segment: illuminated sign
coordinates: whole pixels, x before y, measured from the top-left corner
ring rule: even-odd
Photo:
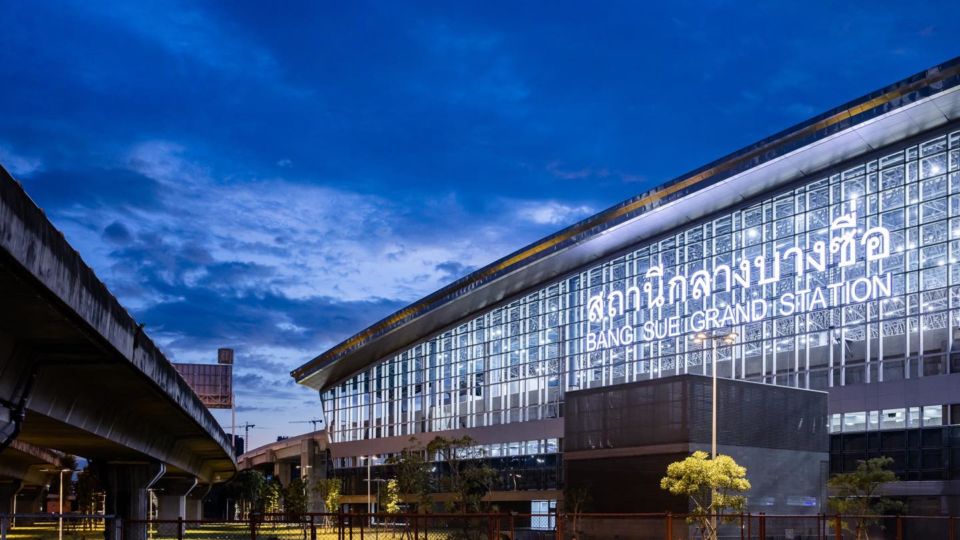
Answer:
[[[631,286],[624,291],[615,290],[590,296],[587,305],[587,317],[592,326],[599,325],[632,311],[647,309],[650,315],[643,324],[636,327],[625,323],[586,333],[586,348],[588,352],[640,342],[662,339],[705,330],[730,327],[763,320],[771,316],[787,316],[850,303],[858,303],[891,296],[893,276],[888,272],[878,275],[863,275],[839,282],[783,293],[773,303],[757,298],[698,310],[686,315],[661,316],[662,307],[668,305],[703,299],[715,294],[732,291],[737,288],[748,293],[753,287],[777,283],[781,278],[781,266],[801,277],[810,272],[825,272],[828,267],[846,268],[856,265],[858,246],[863,248],[866,262],[880,261],[890,256],[890,231],[884,227],[858,228],[856,210],[835,218],[829,227],[828,240],[815,241],[809,251],[794,247],[755,257],[752,261],[744,259],[733,265],[716,264],[712,271],[698,270],[689,275],[682,272],[667,278],[661,265],[649,267],[642,286]]]

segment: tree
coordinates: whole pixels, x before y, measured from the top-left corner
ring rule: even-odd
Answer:
[[[257,506],[262,509],[264,513],[279,513],[283,511],[283,487],[275,477],[264,484]]]
[[[398,480],[394,479],[387,480],[387,482],[384,489],[381,494],[381,501],[378,501],[378,506],[384,509],[386,513],[391,514],[400,513],[400,493]]]
[[[321,478],[316,481],[314,488],[315,492],[321,497],[328,513],[337,513],[340,509],[340,503],[342,496],[342,481],[338,478]]]
[[[259,470],[253,469],[250,469],[238,472],[230,482],[228,489],[237,501],[237,506],[240,511],[241,517],[245,519],[261,499],[261,494],[266,484],[266,480],[263,474]]]
[[[287,521],[295,521],[301,523],[301,529],[304,540],[306,539],[307,523],[305,519],[308,509],[309,499],[307,491],[308,482],[300,477],[291,481],[283,491],[283,495],[284,509]]]
[[[283,491],[283,500],[284,510],[289,519],[295,519],[307,513],[309,501],[307,491],[307,483],[303,478],[298,478],[291,481]]]
[[[99,480],[93,471],[89,464],[86,468],[78,474],[75,486],[75,493],[78,510],[81,514],[92,515],[98,513],[101,490]],[[84,518],[81,523],[84,530],[92,529],[94,525],[93,519]]]
[[[482,510],[484,496],[488,493],[496,473],[492,467],[482,461],[484,452],[469,435],[460,438],[450,439],[437,437],[427,444],[428,454],[439,458],[445,465],[448,474],[441,477],[441,490],[453,493],[455,500],[452,510],[462,512],[478,512]]]
[[[580,523],[580,515],[590,503],[591,498],[589,490],[585,487],[570,487],[568,486],[565,491],[564,498],[564,508],[571,517],[571,528],[574,540],[579,539],[581,532],[579,529]]]
[[[432,491],[430,466],[425,457],[426,450],[416,442],[416,438],[410,438],[411,446],[403,450],[398,454],[389,458],[387,462],[392,465],[395,470],[399,493],[406,495],[416,500],[418,512],[429,511],[433,503],[431,495]]]
[[[704,540],[716,540],[717,536],[716,516],[722,517],[725,511],[739,512],[743,510],[746,500],[742,494],[750,489],[750,483],[746,478],[746,468],[739,465],[730,456],[720,455],[712,460],[705,451],[697,451],[684,460],[672,463],[667,467],[667,476],[661,479],[661,488],[673,494],[687,496],[694,507],[690,513],[689,522],[696,523]]]
[[[856,523],[855,532],[857,540],[869,540],[867,528],[878,520],[867,516],[903,512],[904,503],[879,496],[881,485],[897,480],[896,474],[887,468],[893,464],[893,459],[888,457],[877,457],[865,461],[859,460],[855,472],[836,474],[828,480],[827,485],[836,494],[828,499],[828,504],[833,511],[854,517]],[[842,527],[850,531],[849,525],[843,521]]]

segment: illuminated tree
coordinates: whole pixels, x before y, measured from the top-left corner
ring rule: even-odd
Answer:
[[[720,455],[712,460],[706,452],[697,451],[684,460],[672,463],[667,467],[667,476],[661,479],[661,488],[673,494],[688,497],[694,508],[690,512],[689,522],[696,523],[704,540],[717,540],[717,517],[721,519],[726,512],[739,512],[743,510],[747,499],[742,495],[752,487],[746,477],[746,468],[739,465],[730,456]]]
[[[848,473],[837,474],[828,480],[827,484],[836,494],[828,499],[829,508],[838,513],[852,516],[855,521],[855,534],[857,540],[869,540],[867,528],[874,523],[878,520],[866,516],[903,512],[905,506],[900,502],[878,496],[882,484],[895,481],[898,477],[887,468],[893,463],[893,459],[886,457],[879,457],[864,461],[860,460],[855,471]],[[843,529],[851,530],[848,522],[842,522]]]
[[[412,445],[396,455],[389,458],[388,463],[392,465],[396,473],[396,479],[399,493],[415,498],[417,502],[417,509],[421,512],[429,511],[433,505],[431,483],[431,466],[425,458],[426,449],[416,444],[416,439],[411,438]]]

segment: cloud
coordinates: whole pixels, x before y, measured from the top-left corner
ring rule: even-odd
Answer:
[[[465,265],[457,261],[445,261],[434,266],[436,270],[443,273],[444,279],[452,281],[473,272],[478,267]]]
[[[103,230],[103,238],[109,242],[121,245],[131,243],[132,237],[128,229],[120,221],[114,221]]]
[[[0,145],[0,166],[2,166],[12,175],[16,178],[28,176],[36,172],[42,168],[42,162],[39,158],[29,157],[17,154],[7,147]]]
[[[516,203],[515,217],[521,220],[539,225],[563,226],[571,224],[595,213],[594,209],[585,205],[571,205],[556,201],[547,200],[545,201],[525,201]]]

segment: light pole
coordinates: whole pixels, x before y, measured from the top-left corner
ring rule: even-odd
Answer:
[[[58,534],[58,540],[62,540],[63,520],[63,476],[64,472],[73,472],[73,469],[61,469],[59,472],[59,499]]]
[[[712,353],[711,359],[712,367],[712,390],[711,419],[711,459],[715,460],[717,455],[717,348],[719,343],[726,345],[732,345],[736,342],[738,335],[734,332],[717,329],[697,332],[693,337],[693,341],[698,345],[703,345],[709,341],[711,345]],[[711,527],[715,538],[717,532],[716,507],[711,513]],[[711,505],[716,498],[716,492],[711,491]]]
[[[738,335],[734,332],[729,332],[722,330],[714,330],[712,331],[701,331],[696,333],[693,337],[693,341],[699,345],[703,345],[709,341],[711,345],[712,353],[711,357],[712,369],[712,393],[711,416],[711,459],[717,458],[717,345],[722,342],[725,345],[732,345],[736,342]]]
[[[371,467],[373,456],[361,456],[358,458],[367,461],[367,506],[368,514],[372,514],[371,487]]]

